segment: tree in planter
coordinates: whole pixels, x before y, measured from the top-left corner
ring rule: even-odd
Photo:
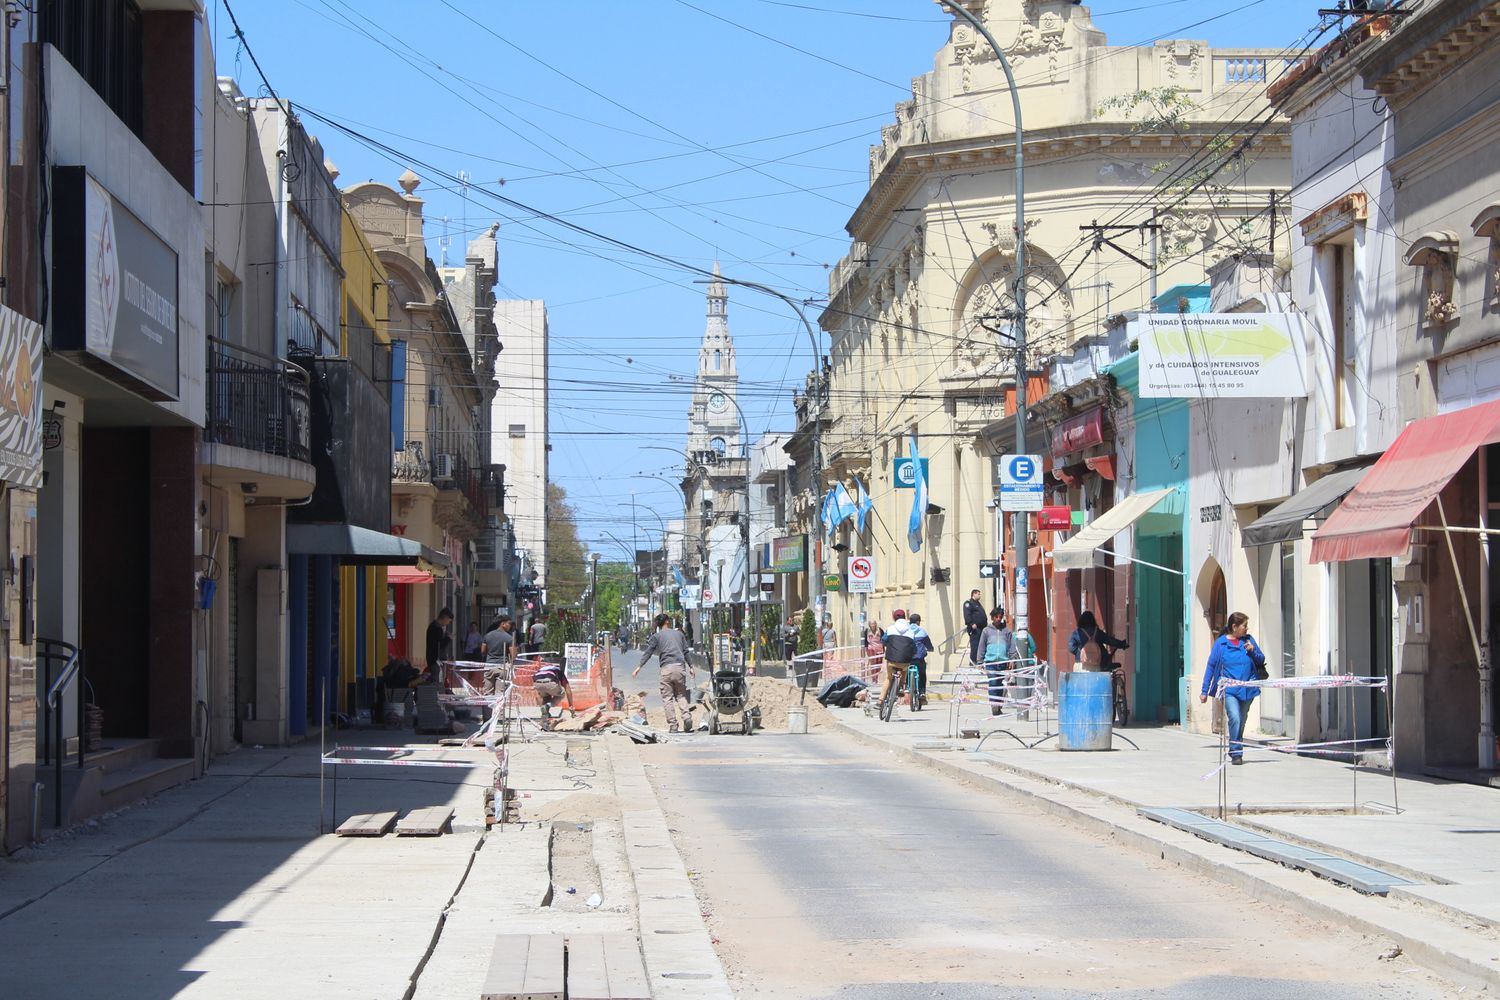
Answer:
[[[550,613],[547,620],[547,629],[544,639],[544,650],[548,652],[562,653],[566,644],[572,642],[590,642],[591,638],[587,633],[587,618],[579,612],[571,610],[555,610]]]
[[[800,624],[797,648],[799,654],[812,652],[820,648],[813,611],[805,608]]]

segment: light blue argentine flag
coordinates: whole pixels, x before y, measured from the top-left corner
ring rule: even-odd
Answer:
[[[922,537],[924,520],[928,503],[928,486],[923,468],[915,434],[910,435],[910,459],[913,472],[913,504],[909,520],[908,533],[908,541],[912,552],[920,552],[922,545]]]

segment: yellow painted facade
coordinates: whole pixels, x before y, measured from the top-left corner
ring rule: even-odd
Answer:
[[[358,677],[360,659],[364,659],[366,677],[375,676],[387,660],[386,621],[387,580],[385,567],[348,566],[340,568],[340,672],[345,692]],[[348,357],[351,326],[373,330],[376,344],[389,345],[389,277],[364,231],[346,209],[341,214],[342,261],[344,273],[341,315],[341,352]]]

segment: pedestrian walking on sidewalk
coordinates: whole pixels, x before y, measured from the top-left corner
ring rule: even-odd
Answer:
[[[670,617],[660,613],[654,620],[657,630],[651,637],[642,651],[639,664],[632,672],[632,677],[637,676],[644,665],[653,655],[658,657],[660,668],[660,691],[670,733],[693,731],[691,711],[692,707],[688,691],[689,676],[696,673],[688,658],[688,643],[683,633],[672,627]],[[679,730],[679,711],[682,725]]]
[[[486,663],[482,693],[489,696],[497,693],[498,682],[501,677],[508,676],[515,659],[515,649],[514,620],[507,616],[499,616],[492,625],[481,645],[481,651]]]
[[[981,634],[986,626],[986,617],[980,597],[981,590],[975,589],[971,591],[969,600],[965,602],[962,609],[964,628],[969,640],[970,648],[970,663],[977,665],[983,662],[982,657]]]
[[[781,628],[781,637],[784,653],[789,666],[793,663],[797,654],[798,632],[795,615],[788,615],[786,622]]]
[[[464,652],[465,661],[475,661],[481,653],[483,642],[483,635],[477,622],[471,622],[465,641]]]
[[[983,629],[980,636],[981,662],[988,678],[988,700],[992,717],[1000,715],[1003,710],[1005,661],[1012,659],[1013,634],[1007,624],[1005,609],[998,606],[990,611],[990,624]]]
[[[1235,611],[1229,616],[1226,629],[1216,640],[1209,656],[1200,695],[1200,703],[1205,703],[1211,695],[1222,696],[1227,724],[1230,763],[1237,766],[1243,763],[1243,731],[1250,704],[1259,692],[1259,688],[1235,686],[1220,690],[1221,679],[1246,680],[1254,679],[1257,670],[1265,667],[1265,656],[1259,645],[1248,632],[1248,615]]]

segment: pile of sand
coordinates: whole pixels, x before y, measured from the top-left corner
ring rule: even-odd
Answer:
[[[525,809],[522,819],[528,821],[555,821],[571,823],[579,823],[608,818],[619,818],[623,804],[613,795],[591,792],[577,792],[554,801],[538,805],[533,809]]]
[[[809,690],[803,702],[799,689],[783,680],[766,677],[750,677],[751,703],[760,709],[762,727],[769,731],[786,731],[789,708],[802,704],[807,710],[809,728],[832,725],[832,717],[826,708],[816,701],[815,690]]]

